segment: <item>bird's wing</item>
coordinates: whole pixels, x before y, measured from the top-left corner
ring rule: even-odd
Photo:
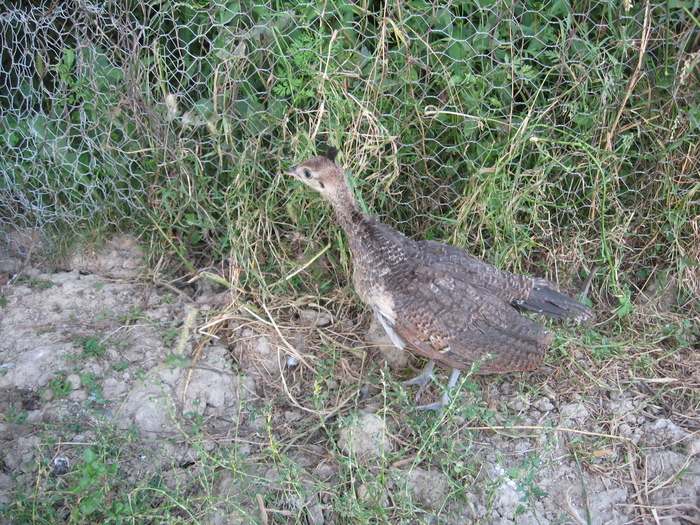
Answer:
[[[514,274],[500,270],[492,265],[483,261],[460,248],[432,241],[420,241],[415,244],[419,245],[418,251],[421,255],[423,266],[433,266],[444,269],[452,274],[459,274],[462,279],[476,286],[480,286],[507,303],[512,303],[518,300],[524,300],[529,296],[533,287],[533,280],[525,275]]]
[[[392,273],[396,283],[391,286],[396,317],[393,327],[396,332],[414,351],[446,366],[467,370],[477,361],[482,361],[477,372],[483,374],[533,369],[539,365],[553,336],[542,327],[527,317],[520,315],[516,309],[481,286],[473,284],[457,276],[446,274],[435,266],[417,266]]]
[[[568,317],[585,320],[594,318],[594,313],[578,301],[559,292],[556,284],[544,279],[535,278],[503,271],[477,258],[460,248],[431,241],[420,241],[418,252],[423,259],[422,264],[441,268],[452,275],[456,275],[475,286],[480,286],[504,301],[521,309],[536,312],[546,316],[561,319]]]

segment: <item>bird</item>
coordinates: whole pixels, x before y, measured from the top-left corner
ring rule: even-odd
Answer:
[[[443,397],[433,403],[415,407],[420,410],[437,410],[450,403],[449,393],[456,385],[462,371],[472,371],[478,374],[493,374],[533,370],[540,365],[554,335],[522,312],[526,310],[556,319],[573,318],[580,321],[594,319],[593,311],[578,301],[558,291],[556,284],[545,279],[507,272],[483,261],[462,248],[430,240],[413,240],[362,211],[349,186],[344,169],[335,161],[339,150],[331,146],[325,155],[314,157],[288,168],[285,172],[318,192],[329,202],[348,239],[353,269],[353,285],[361,301],[370,307],[395,346],[429,359],[423,373],[403,385],[419,385],[417,401],[432,378],[435,363],[452,371]]]

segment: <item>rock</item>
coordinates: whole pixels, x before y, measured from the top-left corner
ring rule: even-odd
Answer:
[[[393,344],[390,338],[375,316],[372,316],[372,321],[365,335],[365,341],[377,351],[383,361],[385,361],[391,370],[399,370],[407,367],[409,358],[409,354],[405,351],[398,348]]]
[[[449,495],[450,490],[450,486],[446,475],[442,473],[426,470],[419,467],[415,467],[407,471],[401,471],[397,469],[392,469],[392,477],[399,487],[404,486],[414,502],[428,509],[435,510],[440,509]]]
[[[23,228],[19,228],[15,226],[3,226],[0,230],[0,269],[13,274],[20,270],[27,260],[27,256],[31,254],[36,255],[41,253],[48,245],[41,230],[37,229]]]
[[[6,363],[6,373],[0,376],[0,389],[13,388],[22,388],[35,391],[47,386],[55,376],[55,371],[61,369],[57,367],[57,362],[61,363],[60,368],[64,359],[57,359],[69,354],[73,345],[65,344],[42,345],[29,349],[15,356],[14,362]]]
[[[585,419],[589,417],[589,413],[587,409],[582,404],[578,403],[572,403],[565,405],[561,406],[559,410],[562,418],[569,419]]]
[[[691,438],[691,435],[668,419],[661,418],[651,422],[647,423],[643,425],[643,442],[645,446],[652,447],[662,447],[667,446],[671,443],[676,443],[680,444],[685,442]]]
[[[355,456],[361,461],[366,461],[383,456],[384,454],[389,453],[393,450],[393,443],[389,435],[386,422],[375,414],[365,414],[357,419],[352,421],[340,430],[338,445],[341,450],[348,455]]]
[[[364,506],[372,508],[374,507],[383,508],[389,507],[390,503],[387,491],[376,483],[371,484],[363,483],[357,487],[356,492],[357,498]]]
[[[328,481],[337,475],[338,471],[337,467],[334,466],[327,463],[321,463],[315,468],[314,472],[315,476],[320,480],[324,481]]]
[[[102,394],[104,399],[108,401],[115,401],[121,399],[127,390],[127,385],[124,381],[120,381],[114,378],[107,378],[103,384]]]
[[[690,442],[686,448],[687,448],[688,455],[691,456],[700,455],[700,439],[695,439]]]
[[[10,505],[13,500],[13,498],[11,494],[11,490],[13,486],[12,477],[8,474],[0,472],[0,505]]]
[[[298,321],[301,326],[311,326],[322,327],[331,324],[333,320],[332,316],[328,312],[311,309],[304,309],[299,312],[298,317]]]
[[[70,384],[73,391],[78,390],[83,387],[82,386],[82,381],[80,375],[76,374],[71,374],[66,377],[66,381],[71,383]]]
[[[237,344],[235,344],[232,352],[239,364],[246,372],[254,373],[260,377],[270,380],[277,380],[281,376],[282,368],[286,366],[286,357],[277,347],[270,344],[270,339],[266,336],[257,334],[252,330],[248,329],[244,329],[240,331]]]
[[[178,384],[177,392],[181,392],[185,395],[183,409],[184,413],[191,412],[203,415],[207,406],[217,409],[222,409],[226,413],[237,413],[239,400],[239,376],[226,374],[212,370],[204,370],[197,368],[192,373],[187,391],[184,391],[184,384]]]
[[[542,412],[550,412],[555,409],[555,405],[551,402],[549,398],[544,397],[533,403],[536,408]]]
[[[647,455],[645,466],[646,466],[649,478],[655,480],[654,490],[649,492],[649,504],[660,509],[658,523],[696,523],[700,518],[700,514],[694,506],[687,503],[696,502],[700,492],[700,459],[691,457],[669,450],[660,450]],[[669,518],[664,519],[667,514]]]
[[[122,430],[127,430],[134,426],[147,438],[156,439],[169,431],[175,432],[176,428],[169,415],[177,412],[174,406],[167,407],[168,399],[164,398],[163,391],[159,386],[149,381],[135,388],[121,407],[119,412],[115,416],[118,425]]]

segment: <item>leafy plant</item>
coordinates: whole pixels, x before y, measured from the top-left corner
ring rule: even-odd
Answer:
[[[50,386],[53,396],[58,399],[67,397],[72,391],[72,384],[69,380],[59,379],[51,379]]]
[[[98,337],[92,337],[87,339],[79,339],[75,341],[83,345],[83,351],[82,355],[90,357],[98,357],[104,354],[108,347],[104,344],[103,340]]]

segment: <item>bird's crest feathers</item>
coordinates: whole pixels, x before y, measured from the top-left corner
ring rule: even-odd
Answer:
[[[338,153],[338,149],[334,147],[329,147],[327,151],[326,156],[329,160],[334,161]]]

